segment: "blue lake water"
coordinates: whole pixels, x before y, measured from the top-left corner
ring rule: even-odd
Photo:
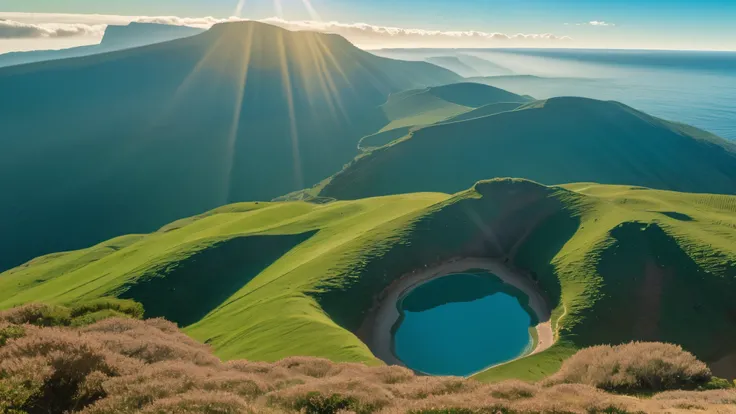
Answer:
[[[529,331],[532,319],[516,297],[497,290],[498,279],[490,275],[459,274],[435,279],[410,292],[398,305],[403,318],[394,334],[394,353],[407,367],[426,374],[467,376],[493,365],[514,359],[527,351],[533,343]]]

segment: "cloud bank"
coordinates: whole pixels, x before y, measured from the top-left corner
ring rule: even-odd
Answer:
[[[472,31],[445,31],[383,26],[361,23],[346,23],[334,21],[291,21],[273,17],[259,20],[291,30],[306,30],[339,34],[361,47],[480,47],[503,46],[540,46],[570,41],[571,37],[545,33],[511,33]],[[207,29],[218,23],[245,20],[237,17],[222,18],[206,17],[149,16],[84,15],[41,13],[8,13],[0,12],[0,39],[19,38],[42,38],[84,36],[94,36],[101,37],[107,25],[123,25],[132,22],[141,22],[188,26]]]
[[[107,25],[71,24],[57,23],[37,24],[27,23],[10,20],[0,20],[0,39],[39,38],[53,38],[83,36],[102,36]]]

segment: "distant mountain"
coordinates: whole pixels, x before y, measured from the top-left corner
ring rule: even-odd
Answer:
[[[391,122],[383,130],[388,130],[401,127],[433,124],[486,105],[497,103],[528,103],[534,99],[522,96],[494,87],[477,83],[456,83],[452,84],[416,90],[405,91],[391,95],[388,100],[382,107],[386,115]]]
[[[132,22],[125,26],[118,26],[114,25],[108,26],[106,30],[100,45],[111,50],[118,50],[122,49],[142,46],[150,44],[159,43],[200,34],[205,31],[202,29],[184,26]]]
[[[483,53],[488,51],[481,48],[477,50],[469,49],[381,49],[372,51],[376,55],[389,58],[409,60],[423,60],[437,65],[453,71],[466,78],[513,75],[514,71],[485,57],[481,57],[474,53]]]
[[[336,172],[356,155],[358,139],[383,127],[389,122],[380,106],[392,92],[459,81],[457,74],[424,62],[405,62],[377,57],[357,48],[340,36],[287,30],[255,22],[219,24],[203,34],[169,42],[98,55],[0,69],[0,94],[7,98],[0,103],[0,193],[13,203],[0,204],[0,268],[7,268],[44,253],[77,248],[124,233],[150,231],[167,222],[231,202],[268,199],[312,185]]]
[[[458,57],[452,56],[440,56],[438,57],[431,57],[426,59],[427,62],[443,67],[456,73],[466,78],[483,76],[484,75],[472,67],[461,61]]]
[[[459,122],[445,123],[416,130],[398,142],[376,150],[358,159],[326,183],[319,196],[349,199],[392,194],[427,191],[456,192],[480,179],[499,177],[521,177],[548,184],[579,182],[638,185],[653,188],[702,193],[736,194],[736,146],[711,134],[692,127],[655,118],[619,103],[581,98],[555,98],[528,104],[516,110]]]
[[[472,67],[483,76],[487,77],[492,76],[509,76],[513,75],[513,71],[501,65],[484,58],[468,54],[458,54],[458,59],[468,65]]]
[[[83,46],[58,50],[46,50],[8,53],[0,55],[0,67],[10,66],[45,61],[86,56],[158,43],[195,35],[203,32],[203,29],[181,26],[147,23],[139,23],[133,22],[125,26],[110,25],[106,29],[101,43],[97,45]]]

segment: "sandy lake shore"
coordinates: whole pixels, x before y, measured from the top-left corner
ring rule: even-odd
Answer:
[[[529,297],[529,306],[535,313],[540,322],[536,327],[538,339],[535,349],[530,353],[523,356],[538,353],[547,349],[554,343],[554,336],[550,319],[550,309],[533,281],[526,276],[515,272],[498,260],[483,258],[463,258],[448,261],[432,267],[424,268],[402,276],[384,291],[380,302],[369,314],[360,330],[359,334],[369,347],[376,357],[391,365],[404,365],[393,353],[392,329],[398,320],[400,315],[396,305],[399,299],[418,286],[434,279],[455,273],[460,273],[473,269],[479,269],[486,270],[497,276],[506,283],[519,289]]]

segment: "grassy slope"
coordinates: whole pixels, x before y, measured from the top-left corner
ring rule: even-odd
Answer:
[[[382,107],[387,117],[391,122],[381,130],[388,131],[399,128],[434,124],[490,104],[516,102],[520,104],[528,102],[529,99],[494,87],[473,83],[457,83],[448,85],[408,91],[392,94]]]
[[[496,177],[521,177],[548,184],[590,181],[608,184],[630,184],[677,191],[736,194],[736,146],[701,130],[654,118],[619,103],[579,98],[554,98],[528,104],[519,109],[465,121],[435,125],[413,131],[406,137],[360,157],[331,179],[321,192],[322,196],[346,199],[422,191],[457,192],[479,180]]]
[[[414,269],[460,256],[510,257],[512,264],[538,282],[554,309],[552,321],[561,339],[551,350],[484,372],[477,377],[488,381],[514,377],[534,380],[556,371],[562,360],[581,347],[600,342],[624,342],[633,339],[664,340],[679,343],[706,361],[714,361],[736,346],[736,335],[731,328],[736,308],[731,298],[736,290],[736,197],[675,193],[620,186],[578,184],[557,188],[516,180],[497,180],[478,184],[473,189],[451,196],[440,194],[416,194],[317,205],[300,202],[232,205],[192,219],[181,220],[151,235],[122,238],[82,251],[41,258],[25,266],[0,275],[0,309],[28,301],[66,303],[114,294],[144,301],[152,291],[170,303],[197,304],[211,296],[227,298],[211,306],[207,315],[185,329],[194,338],[211,343],[220,357],[273,361],[291,355],[314,355],[341,361],[377,362],[364,344],[354,335],[377,294],[399,276]],[[277,244],[276,257],[291,243],[297,245],[264,269],[263,263],[236,263],[234,276],[222,267],[210,274],[206,251],[222,252],[225,259],[243,255],[220,248],[225,240],[270,237],[293,238]],[[193,316],[184,306],[150,307],[169,319],[182,321]],[[658,292],[652,290],[646,275],[652,264],[666,271]],[[643,309],[660,318],[646,330],[637,325]],[[197,284],[191,278],[192,269],[205,269],[199,276],[208,282]],[[207,284],[226,286],[225,291],[207,291]],[[216,263],[224,258],[213,253]]]
[[[362,138],[357,146],[362,150],[369,151],[384,146],[407,136],[413,131],[424,126],[449,122],[453,122],[481,117],[512,110],[528,102],[529,98],[516,95],[493,87],[481,86],[475,83],[457,83],[443,86],[414,90],[410,90],[392,94],[382,108],[389,122],[380,131]]]
[[[478,375],[481,380],[497,380],[525,375],[536,378],[556,367],[578,347],[602,343],[619,343],[623,338],[646,340],[653,338],[678,343],[708,362],[716,361],[736,346],[736,332],[727,327],[733,326],[736,308],[731,299],[736,287],[736,196],[700,195],[651,190],[626,186],[608,186],[596,184],[571,184],[564,187],[586,196],[576,202],[575,214],[581,220],[573,237],[567,240],[552,240],[564,224],[558,224],[548,231],[542,231],[532,235],[516,259],[519,265],[534,269],[541,278],[552,276],[559,279],[562,291],[560,304],[552,314],[562,340],[550,350]],[[656,300],[657,293],[644,288],[647,260],[669,273],[660,288],[661,302],[653,310],[645,305]],[[550,268],[544,269],[547,263],[534,263],[533,251],[555,244],[563,246],[552,259]],[[659,314],[654,330],[640,331],[635,325],[654,312]],[[621,230],[626,228],[634,230],[621,235]],[[652,232],[658,233],[651,237],[645,235]]]
[[[247,355],[255,359],[277,359],[288,354],[320,355],[339,360],[371,360],[370,352],[351,333],[338,329],[319,309],[315,302],[304,294],[318,281],[335,275],[340,266],[350,266],[361,254],[364,239],[379,239],[388,235],[376,231],[376,227],[395,218],[445,199],[446,195],[428,194],[374,199],[356,202],[340,202],[322,206],[300,202],[268,204],[245,203],[225,207],[197,218],[179,221],[147,236],[132,236],[102,244],[89,249],[51,257],[44,257],[0,275],[0,300],[3,308],[26,302],[69,303],[113,294],[140,299],[124,290],[136,284],[144,297],[149,278],[166,277],[172,286],[181,275],[175,271],[178,265],[199,252],[214,249],[224,240],[242,236],[295,235],[319,231],[251,280],[244,280],[239,291],[230,292],[230,299],[214,306],[223,305],[216,313],[188,330],[200,340],[210,340],[224,358]],[[190,295],[192,287],[201,294],[201,286],[189,285],[165,293],[168,302],[179,301],[181,295]],[[181,307],[172,311],[149,315],[164,316],[175,321],[182,321]],[[226,275],[203,273],[200,277],[219,285]],[[282,342],[289,335],[313,336],[318,340]],[[201,298],[195,298],[191,305],[195,306]]]

